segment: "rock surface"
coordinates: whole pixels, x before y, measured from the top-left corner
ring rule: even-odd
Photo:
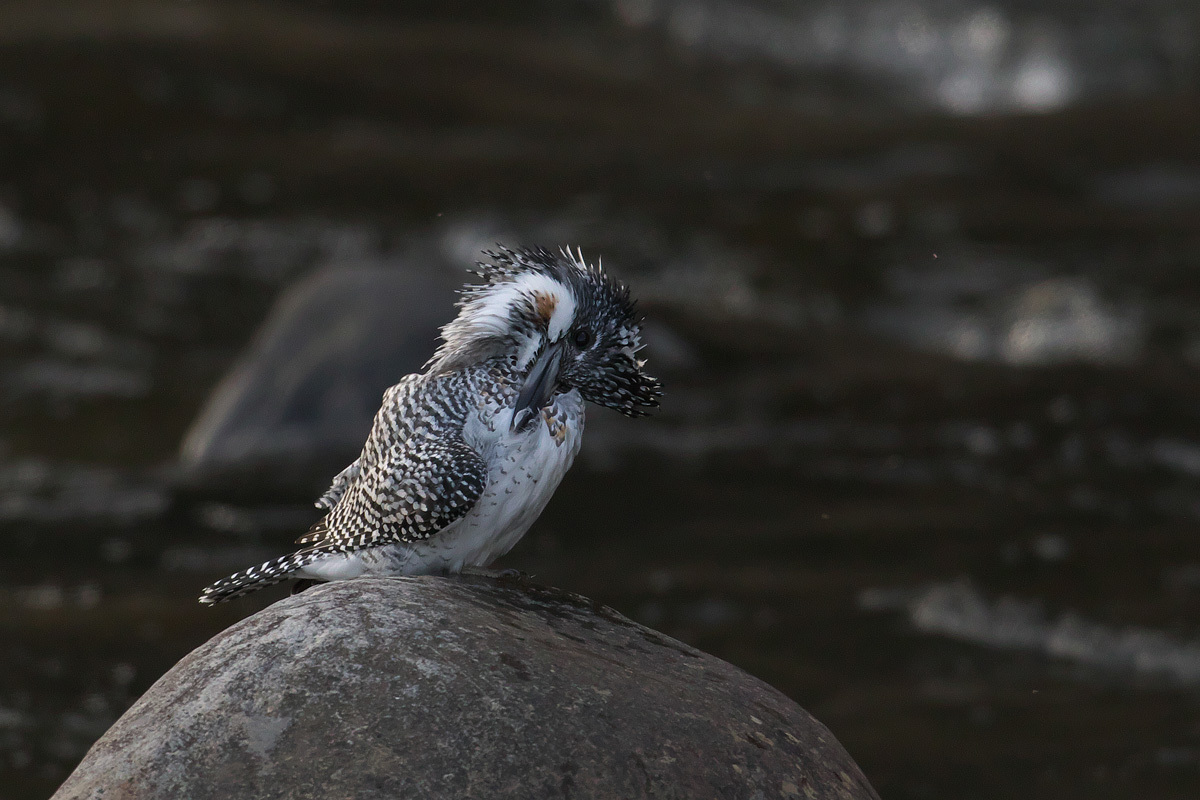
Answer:
[[[731,666],[574,595],[537,587],[468,579],[397,578],[359,580],[319,586],[276,604],[226,630],[190,654],[163,677],[101,738],[55,796],[56,800],[129,800],[147,798],[602,798],[782,798],[879,800],[859,770],[827,729],[777,691]]]
[[[214,391],[186,435],[181,450],[181,463],[190,484],[223,492],[247,493],[295,490],[305,495],[323,489],[329,478],[357,456],[385,389],[406,375],[419,370],[435,350],[439,326],[451,319],[459,275],[448,270],[438,273],[399,266],[337,267],[318,271],[288,289],[276,303],[245,354]]]

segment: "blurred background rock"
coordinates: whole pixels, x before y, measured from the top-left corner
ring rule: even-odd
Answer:
[[[1183,0],[724,2],[641,0],[509,3],[491,8],[461,2],[0,2],[0,631],[0,796],[46,797],[129,702],[187,650],[279,594],[202,610],[194,597],[209,579],[278,553],[317,516],[308,503],[364,433],[378,390],[422,362],[467,267],[493,242],[578,245],[632,283],[647,315],[648,356],[669,392],[661,414],[638,424],[592,412],[582,458],[533,532],[504,563],[592,597],[776,684],[834,730],[885,798],[1184,798],[1199,794],[1200,519],[1200,11]]]

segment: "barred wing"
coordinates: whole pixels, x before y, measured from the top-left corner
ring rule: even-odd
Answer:
[[[403,451],[388,458],[384,464],[363,466],[356,479],[351,481],[329,514],[296,542],[306,546],[300,551],[345,552],[396,542],[411,542],[429,538],[469,512],[482,495],[487,478],[485,465],[477,453],[460,439],[445,440],[414,437],[404,442]]]

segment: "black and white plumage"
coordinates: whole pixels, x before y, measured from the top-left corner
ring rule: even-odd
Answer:
[[[451,573],[486,565],[512,548],[540,514],[580,449],[585,399],[635,417],[659,403],[661,385],[643,371],[639,321],[627,288],[568,250],[500,249],[479,265],[484,283],[465,287],[456,318],[442,328],[442,343],[422,374],[409,375],[386,392],[361,456],[335,477],[330,488],[316,504],[329,513],[302,538],[297,552],[229,576],[206,588],[199,599],[204,604],[220,602],[289,579],[337,580],[362,576]]]

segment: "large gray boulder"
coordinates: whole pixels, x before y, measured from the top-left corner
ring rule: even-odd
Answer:
[[[359,579],[317,587],[282,601],[233,626],[187,656],[161,679],[101,738],[55,796],[57,800],[309,798],[782,798],[879,800],[875,792],[830,732],[779,691],[720,661],[578,596],[541,588],[478,580],[431,578]]]
[[[288,288],[277,301],[243,356],[215,389],[183,439],[180,460],[186,482],[194,488],[220,494],[276,497],[282,490],[306,497],[323,489],[328,480],[359,453],[385,389],[421,367],[435,350],[439,327],[453,317],[459,275],[446,270],[439,272],[401,264],[390,266],[343,266],[321,269]]]

